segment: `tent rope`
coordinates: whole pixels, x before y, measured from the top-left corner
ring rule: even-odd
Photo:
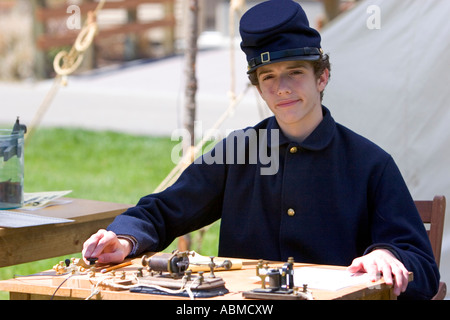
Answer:
[[[229,116],[233,114],[236,107],[251,86],[252,85],[248,84],[244,91],[240,95],[234,99],[232,99],[228,107],[225,111],[219,118],[216,122],[206,133],[201,140],[197,145],[191,147],[191,150],[184,155],[178,163],[160,184],[153,192],[161,192],[175,182],[184,170],[188,166],[194,161],[194,157],[202,150],[207,141],[211,140],[213,134]]]

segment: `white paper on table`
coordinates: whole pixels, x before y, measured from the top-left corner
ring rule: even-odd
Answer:
[[[371,282],[367,273],[351,273],[346,270],[341,270],[313,267],[302,267],[294,269],[294,282],[295,286],[300,287],[304,284],[307,284],[309,289],[310,288],[333,291],[339,290],[347,287]]]
[[[31,210],[31,211],[44,208],[49,206],[66,204],[72,202],[72,200],[64,199],[59,199],[62,197],[72,192],[72,190],[66,190],[64,191],[54,191],[44,192],[28,193],[24,193],[24,202],[23,206],[18,209],[23,210]]]
[[[11,228],[19,228],[36,226],[48,224],[53,224],[73,222],[74,220],[70,219],[66,219],[54,217],[41,216],[20,212],[14,211],[0,210],[0,227]]]

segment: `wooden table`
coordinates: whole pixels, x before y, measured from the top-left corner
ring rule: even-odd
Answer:
[[[54,295],[53,299],[85,299],[91,295],[91,290],[96,279],[101,279],[102,273],[97,273],[92,279],[87,275],[77,276],[63,275],[59,276],[45,275],[37,275],[0,281],[0,291],[10,291],[10,299],[48,299]],[[314,300],[390,300],[395,298],[391,287],[385,284],[383,279],[380,280],[343,288],[339,290],[321,290],[310,288]],[[230,291],[226,295],[205,299],[198,299],[203,301],[214,300],[244,300],[242,292],[262,287],[256,276],[256,260],[242,260],[242,269],[226,271],[216,271],[215,275],[222,278],[225,282],[225,287]],[[113,300],[141,300],[145,299],[158,300],[187,300],[183,297],[135,293],[128,290],[114,291],[108,288],[102,288],[99,293],[91,297],[92,299]],[[135,262],[139,259],[134,259],[132,265],[117,269],[116,276],[125,270],[126,279],[131,279],[141,266]],[[295,263],[294,268],[308,267],[321,268],[330,268],[336,270],[342,270],[346,267],[316,265]],[[270,264],[270,267],[277,267],[276,264]],[[210,272],[205,272],[206,277]],[[283,265],[279,262],[278,267]],[[70,278],[63,282],[68,277]]]
[[[21,228],[0,228],[0,267],[7,266],[49,258],[79,252],[81,252],[84,241],[99,229],[108,226],[116,216],[125,211],[130,205],[80,199],[64,198],[73,201],[67,204],[48,207],[30,212],[32,214],[52,217],[72,219],[76,221],[67,223],[36,226]]]

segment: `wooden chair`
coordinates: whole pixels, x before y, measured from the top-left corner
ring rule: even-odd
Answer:
[[[437,195],[431,200],[425,200],[415,201],[415,204],[424,223],[427,229],[427,231],[431,244],[434,256],[438,267],[439,267],[440,263],[442,241],[443,235],[446,204],[446,197],[441,195]],[[445,282],[440,281],[438,293],[433,298],[433,300],[441,300],[445,299],[447,287]]]

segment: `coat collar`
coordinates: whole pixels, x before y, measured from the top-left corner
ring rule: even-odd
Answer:
[[[313,151],[318,151],[323,149],[327,147],[330,143],[335,134],[336,124],[334,120],[331,115],[330,111],[324,106],[322,105],[323,119],[320,123],[314,130],[303,142],[299,144],[292,141],[285,136],[279,126],[277,122],[275,117],[271,117],[269,120],[267,128],[268,128],[268,147],[277,147],[290,144],[291,143],[295,144],[302,148]],[[272,129],[277,129],[279,133],[279,142],[278,146],[273,144],[270,138],[271,132]]]

